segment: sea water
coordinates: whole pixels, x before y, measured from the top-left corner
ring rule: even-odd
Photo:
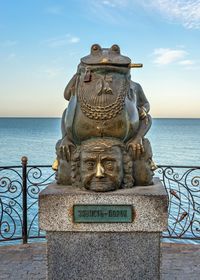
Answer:
[[[30,164],[46,164],[51,165],[55,158],[55,145],[57,140],[61,138],[61,118],[0,118],[0,165],[18,165],[22,156],[27,156]],[[155,162],[160,165],[191,165],[200,166],[200,119],[153,119],[153,123],[146,137],[148,137],[151,142]]]
[[[57,141],[61,136],[60,122],[61,122],[60,118],[0,118],[0,165],[21,165],[21,156],[27,156],[29,164],[43,165],[51,165],[51,164],[55,158],[55,145]]]

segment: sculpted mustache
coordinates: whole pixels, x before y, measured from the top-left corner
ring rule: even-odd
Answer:
[[[107,178],[105,179],[109,178],[111,182],[115,182],[115,177],[108,174],[106,174],[106,176],[101,179],[97,178],[95,178],[95,174],[90,175],[86,176],[84,181],[85,185],[88,185],[92,180],[94,177],[96,180],[100,180],[99,181],[104,179]]]

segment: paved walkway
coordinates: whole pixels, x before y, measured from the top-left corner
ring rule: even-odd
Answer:
[[[5,279],[14,280],[46,280],[46,271],[47,267],[46,262],[46,243],[34,243],[26,245],[4,246],[0,246],[0,279],[5,280]],[[162,274],[162,280],[200,280],[200,245],[189,245],[166,243],[162,243],[162,251],[163,259],[161,268]]]
[[[163,243],[162,246],[162,264],[161,268],[162,274],[161,280],[200,280],[200,245],[179,244],[167,243]]]

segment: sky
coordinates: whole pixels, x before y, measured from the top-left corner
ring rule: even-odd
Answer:
[[[110,47],[114,44],[119,44],[122,54],[129,56],[134,63],[143,63],[143,68],[131,70],[132,80],[140,83],[151,106],[151,113],[152,117],[200,118],[200,0],[72,0],[0,0],[0,117],[61,117],[63,111],[66,107],[67,103],[63,96],[64,89],[71,77],[75,73],[81,57],[88,55],[92,44],[97,43],[104,47]]]

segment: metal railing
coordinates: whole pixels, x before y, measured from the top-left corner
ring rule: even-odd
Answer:
[[[27,157],[22,157],[21,166],[0,166],[0,242],[7,241],[22,240],[25,245],[29,239],[38,238],[45,238],[45,232],[41,232],[38,226],[38,198],[39,192],[49,184],[53,182],[55,173],[52,169],[50,165],[28,165],[28,161]]]
[[[52,170],[50,165],[28,165],[28,161],[26,157],[22,157],[22,162],[20,166],[0,166],[0,242],[21,240],[24,244],[34,238],[45,238],[45,232],[41,232],[38,225],[38,198],[39,192],[49,184],[54,181],[55,172]],[[200,166],[169,166],[159,165],[156,174],[162,181],[167,191],[169,198],[168,217],[168,230],[162,234],[164,238],[185,239],[200,240]]]
[[[157,171],[157,175],[159,176],[165,187],[167,191],[169,200],[168,209],[168,231],[163,233],[163,237],[166,238],[181,239],[200,240],[200,166],[162,166],[160,165]]]

